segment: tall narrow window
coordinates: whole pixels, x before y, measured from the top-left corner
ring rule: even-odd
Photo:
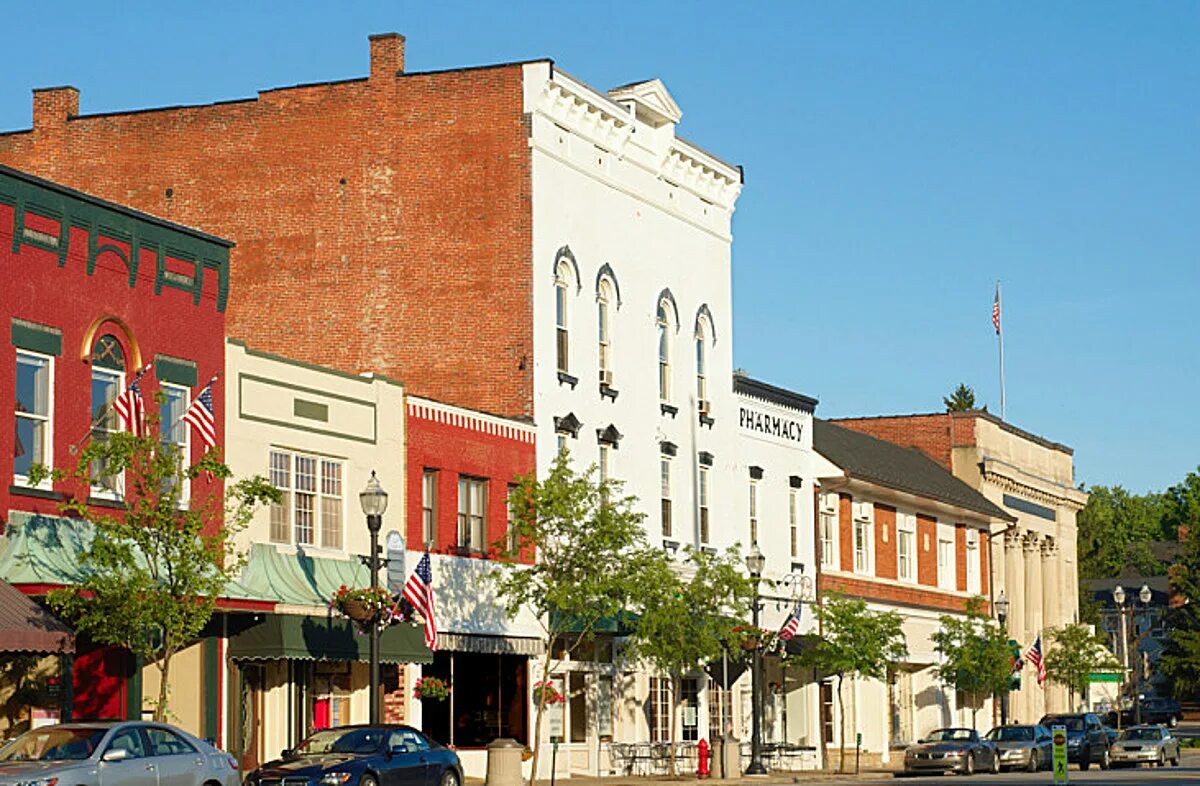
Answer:
[[[953,528],[939,523],[938,528],[937,556],[938,562],[938,586],[943,589],[952,590],[956,589],[956,570],[954,532]]]
[[[271,451],[269,458],[270,481],[275,488],[281,492],[281,501],[271,504],[270,517],[270,541],[278,543],[290,543],[290,512],[292,508],[291,454],[280,451]]]
[[[650,742],[664,742],[672,739],[671,722],[673,703],[672,679],[668,677],[650,677],[649,682],[650,698]]]
[[[189,431],[182,418],[188,407],[189,395],[188,388],[163,382],[159,384],[162,397],[160,408],[160,438],[164,447],[173,446],[177,453],[177,474],[163,485],[168,488],[177,484],[179,488],[179,504],[185,505],[188,498],[188,484],[183,475],[183,470],[190,464]]]
[[[612,288],[608,281],[604,279],[599,286],[597,297],[599,380],[601,384],[611,385],[613,381],[612,352],[610,326],[610,308],[612,300]]]
[[[869,574],[873,572],[873,535],[872,531],[873,517],[873,504],[869,502],[863,502],[854,504],[853,536],[854,540],[854,570],[858,573]]]
[[[568,291],[570,280],[570,273],[565,265],[560,265],[557,271],[555,282],[556,334],[556,350],[557,370],[562,373],[569,373]]]
[[[506,524],[506,544],[507,548],[510,553],[516,553],[520,544],[516,525],[515,514],[513,508],[514,496],[518,487],[513,484],[509,484],[507,488],[506,503],[506,511],[507,515]]]
[[[835,568],[838,564],[838,548],[837,539],[838,517],[838,496],[834,494],[822,494],[820,502],[820,511],[819,518],[821,549],[821,564],[828,568]]]
[[[758,526],[758,479],[751,478],[749,488],[749,513],[750,543],[752,546],[757,544]]]
[[[669,307],[667,301],[663,300],[659,303],[656,317],[658,341],[658,384],[660,401],[670,402],[670,349],[669,338],[670,326]]]
[[[707,357],[706,334],[706,324],[704,320],[700,320],[697,324],[695,338],[696,384],[697,405],[701,413],[705,415],[709,414],[709,399],[707,391]]]
[[[106,442],[110,435],[122,429],[113,405],[124,388],[125,380],[125,362],[121,346],[115,337],[106,334],[97,341],[91,357],[91,439],[95,442]],[[109,473],[102,459],[92,463],[91,472],[94,486],[93,493],[111,496],[121,496],[123,492],[123,477]]]
[[[789,488],[789,520],[790,542],[790,554],[793,559],[798,558],[799,536],[799,515],[798,502],[799,490],[795,488]]]
[[[468,549],[474,553],[481,553],[485,550],[486,494],[486,481],[482,479],[460,476],[459,481],[459,503],[458,518],[459,546]]]
[[[671,486],[671,461],[669,457],[661,456],[660,462],[661,508],[661,521],[662,535],[668,538],[672,536],[672,509]]]
[[[437,508],[437,497],[438,475],[437,470],[425,469],[422,474],[422,543],[425,550],[430,550],[436,546]]]
[[[318,460],[313,456],[296,455],[294,464],[295,540],[296,545],[314,545],[315,525],[317,514],[316,496],[317,488],[317,472]]]
[[[901,512],[897,516],[897,559],[898,577],[900,581],[916,582],[916,530],[915,515]]]
[[[321,486],[320,493],[321,515],[320,520],[321,544],[323,548],[342,549],[342,519],[343,501],[342,478],[342,462],[323,459],[321,463]]]
[[[611,459],[612,449],[610,445],[601,443],[599,447],[598,474],[601,485],[606,484],[611,478]]]
[[[709,518],[710,514],[709,489],[709,468],[702,465],[699,469],[698,482],[700,543],[706,545],[709,541]]]
[[[53,357],[17,350],[16,357],[15,435],[14,450],[14,483],[26,486],[32,466],[39,465],[49,467],[52,463],[52,419],[51,414]],[[52,484],[48,478],[42,482],[47,488]]]

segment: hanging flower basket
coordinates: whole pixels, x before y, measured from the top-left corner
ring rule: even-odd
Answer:
[[[334,594],[330,602],[332,608],[362,626],[368,627],[374,622],[387,622],[386,617],[395,604],[387,589],[382,587],[370,588],[349,588],[343,585]]]
[[[770,632],[748,625],[738,625],[730,630],[729,646],[733,648],[739,648],[750,653],[762,646],[764,640],[770,636]]]
[[[434,676],[426,676],[418,679],[414,686],[414,698],[424,701],[444,701],[449,698],[450,690],[444,681]]]
[[[540,681],[533,684],[533,700],[535,704],[540,701],[547,705],[558,703],[565,703],[566,697],[561,694],[553,682],[549,681]]]

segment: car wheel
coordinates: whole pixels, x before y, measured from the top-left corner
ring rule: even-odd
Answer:
[[[458,776],[452,769],[448,769],[443,772],[439,782],[439,786],[459,786]]]
[[[1000,755],[999,749],[992,751],[992,764],[989,772],[994,775],[1000,774],[1001,770]]]
[[[1039,754],[1037,750],[1031,751],[1029,762],[1027,766],[1027,772],[1037,772],[1040,768]]]
[[[1181,763],[1181,751],[1177,748],[1175,753],[1171,760],[1172,766],[1179,767]]]
[[[965,776],[972,776],[975,772],[975,758],[974,753],[968,753],[965,760],[962,774]]]
[[[362,777],[359,782],[359,786],[379,786],[374,776],[368,774]]]
[[[1111,765],[1111,756],[1108,748],[1106,748],[1102,751],[1102,755],[1099,764],[1101,770],[1108,770]]]
[[[1165,751],[1160,751],[1156,765],[1161,768],[1166,766],[1166,756]]]

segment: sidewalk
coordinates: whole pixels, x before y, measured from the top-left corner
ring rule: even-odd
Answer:
[[[730,779],[711,778],[700,781],[694,774],[676,776],[612,776],[608,777],[578,776],[555,779],[555,786],[701,786],[767,786],[779,784],[837,783],[890,780],[894,771],[885,769],[863,769],[858,775],[819,771],[777,771],[761,777],[742,777]],[[483,783],[483,779],[467,778],[467,786],[476,786]],[[550,780],[540,778],[534,786],[549,786]]]

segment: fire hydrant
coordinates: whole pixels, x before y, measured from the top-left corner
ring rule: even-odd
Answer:
[[[705,779],[710,776],[710,750],[709,745],[706,739],[701,739],[698,744],[697,749],[698,768],[697,773],[698,778]]]

